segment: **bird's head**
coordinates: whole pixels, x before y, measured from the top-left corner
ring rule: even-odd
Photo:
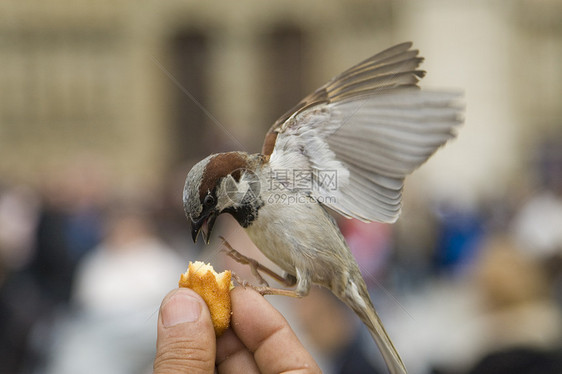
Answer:
[[[263,204],[260,198],[261,183],[257,170],[259,166],[259,155],[251,155],[240,152],[231,152],[211,155],[196,164],[187,175],[183,193],[183,203],[185,214],[191,223],[193,239],[195,243],[201,230],[203,238],[208,245],[213,227],[217,217],[223,213],[229,213],[244,227],[248,227],[257,216],[257,211]]]

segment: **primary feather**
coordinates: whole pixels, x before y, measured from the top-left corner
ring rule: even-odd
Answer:
[[[455,93],[426,91],[420,90],[417,84],[424,72],[417,69],[423,58],[418,56],[418,51],[410,49],[412,43],[403,43],[386,50],[350,68],[304,99],[291,111],[280,118],[269,131],[264,146],[264,154],[269,155],[271,170],[309,170],[314,177],[310,194],[321,202],[343,215],[366,221],[394,222],[399,217],[404,178],[426,161],[436,150],[455,135],[455,127],[462,122],[460,115],[462,108],[455,104],[459,95]],[[323,180],[318,176],[329,171],[336,175],[336,182]],[[289,183],[286,188],[295,188]]]

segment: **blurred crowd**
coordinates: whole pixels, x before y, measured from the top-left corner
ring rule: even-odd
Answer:
[[[362,270],[379,313],[411,373],[458,374],[505,373],[562,373],[562,143],[546,142],[537,148],[537,156],[531,164],[533,182],[518,181],[505,196],[468,205],[417,195],[414,186],[406,187],[404,215],[395,226],[340,219],[341,228]],[[156,318],[162,297],[175,286],[188,261],[199,259],[234,269],[248,279],[252,278],[217,251],[208,254],[192,244],[181,204],[184,170],[173,174],[161,190],[129,194],[115,193],[101,163],[81,160],[54,173],[40,186],[28,186],[0,180],[0,373],[149,373],[154,355]],[[327,291],[316,288],[302,300],[271,299],[291,322],[327,373],[385,373],[384,365],[369,335],[353,314]],[[251,244],[234,222],[224,220],[218,229],[240,251],[255,258],[257,251],[245,251]]]
[[[0,373],[135,373],[150,372],[156,336],[155,328],[159,305],[164,295],[178,284],[179,274],[185,270],[188,258],[197,258],[194,247],[187,241],[189,232],[181,206],[181,182],[176,188],[174,196],[168,191],[124,195],[112,189],[102,164],[96,160],[79,160],[63,167],[45,179],[44,184],[35,189],[2,181],[0,195]]]

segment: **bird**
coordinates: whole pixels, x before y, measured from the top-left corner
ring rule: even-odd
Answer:
[[[217,216],[229,213],[242,227],[259,250],[285,272],[283,279],[295,288],[289,294],[301,297],[306,296],[313,284],[326,287],[355,312],[369,330],[380,351],[390,373],[408,373],[405,366],[374,307],[359,267],[337,225],[334,214],[367,222],[394,223],[400,215],[404,180],[449,140],[455,137],[462,122],[463,105],[459,103],[460,92],[422,90],[417,84],[426,72],[418,68],[423,59],[410,41],[386,49],[349,68],[306,97],[274,123],[266,134],[261,152],[253,154],[237,151],[213,154],[195,164],[187,175],[183,193],[183,207],[191,227],[192,238],[196,241],[200,232],[208,245]]]

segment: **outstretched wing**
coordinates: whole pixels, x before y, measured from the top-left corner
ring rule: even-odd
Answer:
[[[403,43],[390,48],[350,68],[304,99],[275,123],[267,134],[262,153],[269,157],[269,164],[274,174],[282,171],[287,178],[284,182],[284,187],[292,190],[299,189],[298,175],[306,174],[310,178],[309,191],[317,200],[344,215],[366,221],[394,222],[399,217],[404,178],[428,159],[438,148],[455,135],[454,128],[461,123],[462,107],[454,105],[459,95],[454,93],[421,91],[416,83],[426,74],[417,68],[424,58],[418,57],[418,51],[410,49],[412,43]]]

